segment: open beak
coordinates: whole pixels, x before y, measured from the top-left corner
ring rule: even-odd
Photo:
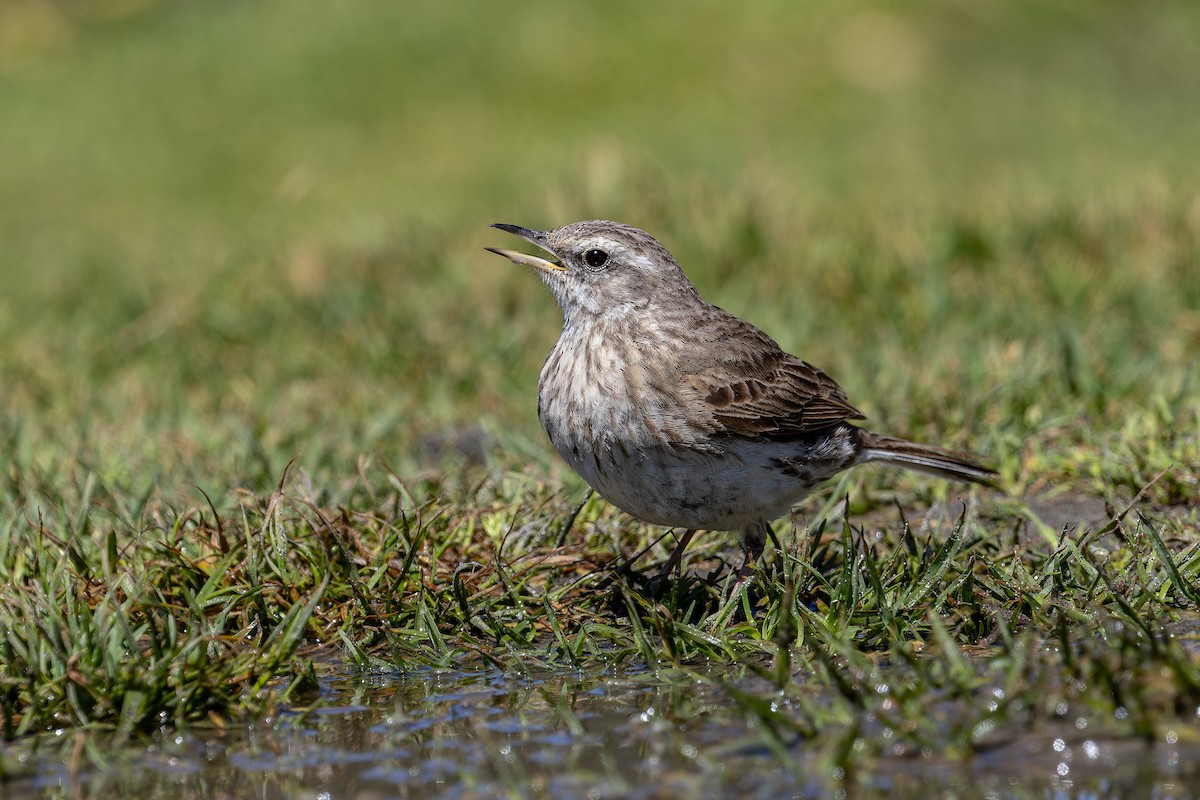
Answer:
[[[490,226],[518,236],[546,251],[555,260],[550,260],[536,256],[506,249],[487,247],[487,250],[504,257],[517,264],[524,265],[548,272],[566,271],[565,267],[557,260],[557,256],[545,245],[545,233],[514,225],[502,223],[497,223]]]

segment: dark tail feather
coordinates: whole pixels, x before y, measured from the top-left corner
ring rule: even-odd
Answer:
[[[949,479],[976,483],[998,489],[996,471],[988,467],[973,455],[909,441],[903,439],[862,431],[860,437],[862,447],[860,463],[876,462],[918,471]]]

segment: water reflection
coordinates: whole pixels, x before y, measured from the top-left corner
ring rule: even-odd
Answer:
[[[1139,741],[1105,741],[1069,720],[1058,730],[1034,730],[1001,740],[966,761],[941,759],[934,753],[909,753],[874,764],[868,774],[845,774],[827,767],[830,742],[797,743],[785,753],[774,752],[719,687],[676,671],[516,676],[494,672],[367,673],[339,668],[323,681],[321,703],[240,729],[161,735],[151,743],[104,753],[93,739],[52,736],[24,759],[23,776],[0,784],[0,797],[115,797],[322,798],[491,798],[495,797],[646,798],[890,796],[1113,798],[1137,795],[1176,798],[1200,797],[1200,751],[1195,730],[1149,746]]]

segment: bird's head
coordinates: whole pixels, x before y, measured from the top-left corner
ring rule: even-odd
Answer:
[[[492,226],[523,238],[546,252],[550,258],[497,248],[486,248],[516,263],[533,267],[552,291],[568,323],[579,314],[614,316],[661,303],[677,302],[696,296],[696,291],[668,250],[650,235],[636,228],[612,221],[594,220],[574,223],[550,231],[537,231],[510,224],[497,223]]]

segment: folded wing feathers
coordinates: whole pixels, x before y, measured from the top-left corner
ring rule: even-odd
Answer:
[[[692,384],[704,394],[716,421],[733,433],[750,436],[767,434],[790,435],[812,432],[846,420],[865,418],[850,402],[841,387],[824,373],[808,364],[779,351],[773,362],[727,361],[699,376],[693,376]]]

